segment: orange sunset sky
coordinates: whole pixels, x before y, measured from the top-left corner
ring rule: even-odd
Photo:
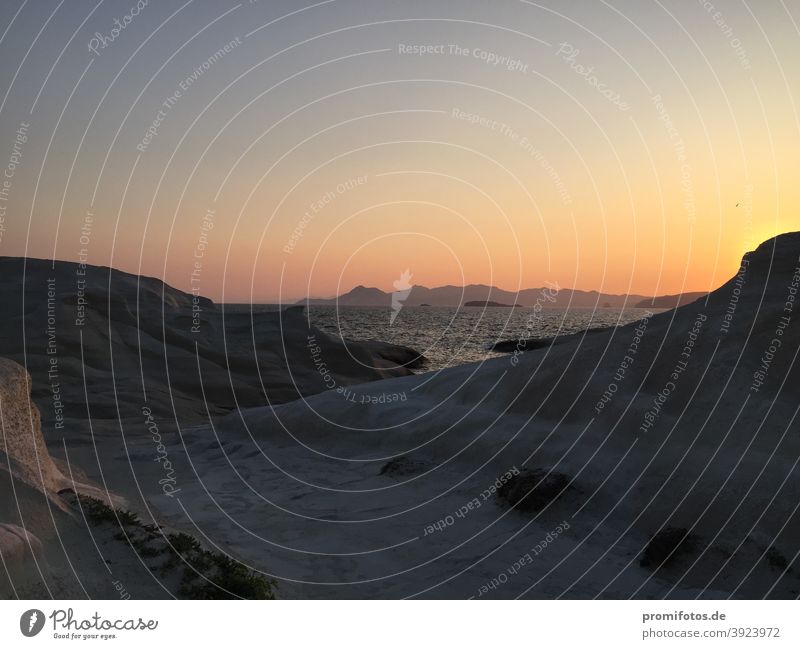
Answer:
[[[76,260],[84,252],[89,262],[165,279],[174,286],[229,302],[293,301],[303,296],[332,296],[362,284],[387,290],[407,267],[418,285],[487,283],[511,290],[556,282],[563,287],[649,295],[713,289],[735,274],[742,253],[777,233],[798,229],[800,198],[797,175],[800,33],[780,3],[721,4],[721,18],[700,3],[627,3],[332,2],[300,11],[293,2],[229,5],[205,1],[183,12],[152,2],[111,46],[94,55],[86,46],[93,33],[108,31],[116,14],[104,6],[90,16],[58,12],[45,29],[78,34],[63,54],[41,34],[35,59],[8,61],[2,85],[12,88],[0,113],[0,128],[9,156],[22,122],[30,125],[6,196],[0,254]],[[42,20],[22,13],[8,37],[21,43],[35,38]],[[93,219],[88,240],[80,239],[87,212]]]

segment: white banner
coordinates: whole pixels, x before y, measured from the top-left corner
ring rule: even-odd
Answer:
[[[63,646],[101,644],[117,647],[161,647],[197,645],[202,647],[309,646],[384,649],[418,647],[539,647],[550,646],[583,647],[698,646],[797,647],[800,606],[797,601],[621,601],[489,601],[473,602],[435,601],[259,601],[0,601],[3,647]]]

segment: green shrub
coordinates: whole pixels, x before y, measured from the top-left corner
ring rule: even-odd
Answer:
[[[162,577],[178,572],[180,577],[178,595],[188,599],[274,599],[273,582],[222,553],[205,550],[197,539],[183,532],[165,534],[158,525],[142,523],[136,514],[127,510],[115,510],[102,501],[88,496],[75,494],[72,490],[64,490],[61,494],[72,493],[77,499],[82,510],[89,521],[96,525],[117,525],[121,530],[113,535],[114,539],[127,542],[141,557],[163,557],[162,563],[152,568],[159,571]]]

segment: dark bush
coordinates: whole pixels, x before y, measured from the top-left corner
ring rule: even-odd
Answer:
[[[255,573],[239,562],[219,553],[202,551],[199,555],[195,555],[190,561],[197,570],[202,565],[201,575],[187,567],[184,572],[179,591],[180,595],[188,599],[233,599],[237,598],[254,599],[274,599],[271,582],[259,574]]]
[[[789,562],[783,554],[773,545],[769,547],[766,553],[766,559],[770,567],[783,571],[786,571],[789,567]]]
[[[640,561],[640,566],[656,569],[663,565],[669,565],[679,558],[694,551],[698,544],[698,537],[692,534],[685,528],[668,527],[652,536],[644,551],[643,555]]]
[[[399,477],[413,474],[425,471],[428,467],[425,463],[412,460],[406,456],[401,456],[388,461],[381,469],[378,475],[384,475],[392,477]]]
[[[523,512],[537,512],[572,488],[570,484],[571,478],[564,474],[538,469],[523,471],[510,479],[497,490],[497,498]]]
[[[140,526],[141,524],[137,515],[127,510],[116,510],[111,507],[101,500],[84,495],[79,495],[71,490],[62,490],[61,494],[65,495],[70,493],[78,499],[82,510],[88,519],[95,524],[110,523],[125,526]]]

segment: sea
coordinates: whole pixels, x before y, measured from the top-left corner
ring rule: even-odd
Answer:
[[[305,312],[311,324],[331,335],[355,341],[374,339],[410,347],[424,355],[429,361],[421,371],[433,371],[452,366],[507,355],[490,350],[493,344],[502,341],[524,338],[545,338],[579,332],[587,329],[623,325],[642,319],[648,311],[642,308],[599,308],[583,307],[534,309],[530,307],[447,307],[407,306],[395,313],[391,308],[379,307],[332,306],[309,306]],[[225,309],[241,311],[252,309],[254,313],[281,309],[280,305],[265,304],[257,305],[226,305]]]

